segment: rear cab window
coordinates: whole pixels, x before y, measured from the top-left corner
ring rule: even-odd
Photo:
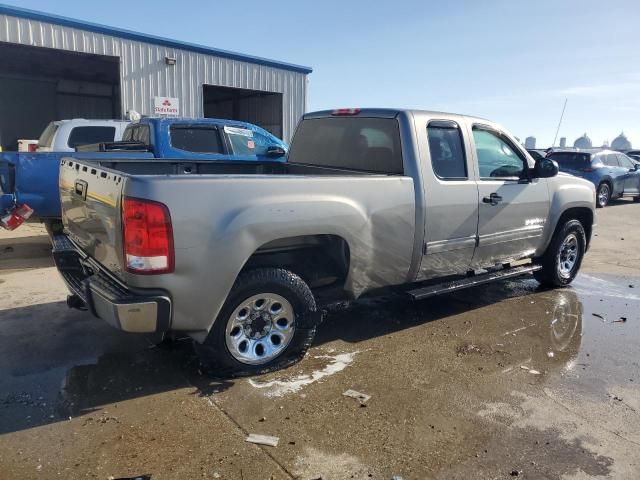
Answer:
[[[557,162],[560,170],[581,170],[591,166],[591,157],[588,153],[566,152],[554,152],[549,155],[549,158]]]
[[[398,120],[393,118],[357,117],[327,117],[306,119],[299,124],[288,157],[289,162],[316,166],[385,174],[400,175],[404,173]]]
[[[145,145],[150,145],[150,130],[148,125],[139,124],[127,127],[124,132],[122,140],[130,142],[139,142]]]
[[[195,153],[211,153],[220,154],[224,153],[223,144],[218,127],[207,125],[172,125],[170,128],[170,138],[171,146],[174,148]]]
[[[74,127],[71,131],[67,143],[69,147],[74,148],[81,145],[85,145],[103,142],[110,142],[114,140],[116,131],[115,126],[84,126],[82,127]]]

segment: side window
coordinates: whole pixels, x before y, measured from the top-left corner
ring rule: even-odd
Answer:
[[[625,168],[630,169],[634,168],[634,165],[632,161],[628,159],[625,155],[619,154],[617,154],[618,161],[620,165],[621,166]]]
[[[427,134],[432,167],[436,176],[444,180],[455,180],[468,178],[466,161],[461,132],[458,125],[454,122],[446,121],[431,121],[427,127]]]
[[[116,128],[107,126],[89,126],[85,127],[76,127],[72,129],[67,142],[69,147],[74,148],[77,146],[103,142],[111,142],[114,140]]]
[[[170,129],[170,139],[172,147],[178,149],[196,153],[224,153],[221,138],[217,127],[201,126],[196,125],[192,126],[188,125],[183,126],[179,125],[173,125]]]
[[[620,166],[617,159],[617,155],[615,154],[606,154],[604,161],[607,166],[617,167]]]
[[[473,127],[473,134],[481,179],[491,179],[495,178],[506,179],[521,179],[524,173],[525,159],[520,156],[512,145],[498,133],[484,128]]]

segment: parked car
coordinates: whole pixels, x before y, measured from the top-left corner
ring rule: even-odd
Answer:
[[[640,150],[630,150],[626,152],[625,152],[627,156],[633,159],[634,161],[639,162],[640,160]]]
[[[259,161],[265,159],[285,161],[287,145],[263,129],[251,124],[230,120],[175,118],[143,118],[138,122],[129,124],[123,134],[124,141],[95,143],[75,146],[79,151],[73,156],[87,159],[105,157],[112,158],[161,159],[165,158],[216,161]],[[0,201],[0,215],[13,221],[12,225],[21,223],[12,219],[26,203],[33,211],[33,217],[45,222],[50,230],[59,229],[61,215],[58,185],[58,178],[60,159],[71,154],[67,152],[28,153],[5,152],[0,154],[0,186],[2,190]],[[56,130],[66,129],[69,124],[65,123]]]
[[[552,152],[548,157],[558,163],[560,171],[584,178],[592,182],[597,190],[597,207],[605,207],[612,198],[632,197],[636,202],[640,201],[640,172],[638,163],[621,153],[609,150],[591,151],[560,151]]]
[[[595,189],[588,180],[558,174],[557,165],[548,158],[535,162],[508,131],[487,120],[435,112],[377,109],[349,109],[306,114],[297,128],[287,162],[223,162],[66,158],[61,163],[60,179],[64,232],[54,237],[54,259],[72,294],[69,305],[86,307],[95,315],[126,332],[180,332],[193,337],[202,360],[222,374],[248,374],[288,365],[302,357],[312,341],[321,318],[319,302],[361,297],[391,287],[405,291],[410,298],[419,299],[479,284],[531,273],[544,285],[565,286],[574,279],[590,241],[595,209]]]
[[[537,149],[527,149],[527,151],[535,161],[542,160],[540,159],[546,158],[546,152],[545,150]]]
[[[110,142],[120,140],[129,122],[126,120],[115,120],[107,119],[103,120],[73,119],[50,122],[41,135],[37,143],[36,151],[41,152],[74,152],[77,146],[100,142]]]

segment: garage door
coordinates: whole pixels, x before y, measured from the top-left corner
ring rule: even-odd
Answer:
[[[208,85],[203,85],[204,116],[208,118],[217,118],[239,120],[255,124],[267,130],[280,139],[283,134],[283,95],[278,93]]]
[[[37,139],[42,131],[50,121],[73,118],[120,118],[119,83],[119,58],[105,56],[82,54],[54,49],[32,47],[0,42],[0,60],[2,64],[0,70],[0,144],[4,150],[16,150],[18,139]]]

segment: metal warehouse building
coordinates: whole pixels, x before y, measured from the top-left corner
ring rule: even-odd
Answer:
[[[178,99],[179,116],[229,118],[257,124],[288,141],[298,121],[305,111],[308,75],[310,68],[167,39],[0,4],[0,143],[4,149],[15,149],[18,138],[37,138],[49,121],[70,118],[122,118],[129,109],[145,115],[153,115],[155,97],[170,97]]]

